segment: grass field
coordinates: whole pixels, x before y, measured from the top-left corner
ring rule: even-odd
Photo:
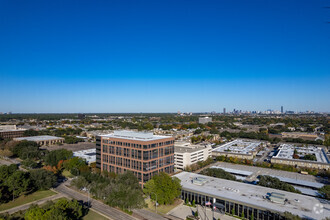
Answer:
[[[176,199],[172,205],[159,205],[157,208],[157,212],[164,214],[168,213],[171,210],[180,204],[181,204],[181,200],[177,199],[177,201]],[[148,209],[150,211],[155,212],[155,203],[153,202],[149,199],[147,199],[146,202],[148,206],[147,210]]]
[[[83,217],[83,220],[108,220],[108,218],[106,218],[103,216],[97,213],[92,210],[89,210],[89,211],[87,215]]]
[[[69,172],[71,171],[64,170],[62,173],[62,175],[68,178],[70,178],[75,177]]]
[[[38,191],[28,195],[23,195],[17,198],[13,201],[3,204],[0,205],[0,211],[6,210],[18,206],[28,203],[44,198],[51,196],[56,194],[56,193],[50,190],[46,190],[44,191]]]

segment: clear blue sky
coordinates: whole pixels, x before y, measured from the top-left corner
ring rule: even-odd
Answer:
[[[279,109],[282,104],[285,110],[299,110],[330,111],[330,23],[330,9],[324,8],[330,5],[330,1],[307,0],[248,1],[244,0],[184,1],[176,0],[90,1],[0,0],[0,112],[175,112],[179,110],[183,112],[222,111],[225,106],[229,112],[233,109],[254,110]]]

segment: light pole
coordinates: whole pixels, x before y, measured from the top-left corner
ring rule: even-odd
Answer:
[[[154,194],[155,194],[156,198],[156,201],[155,208],[157,214],[157,204],[158,206],[157,199],[157,194],[153,192],[150,192]]]

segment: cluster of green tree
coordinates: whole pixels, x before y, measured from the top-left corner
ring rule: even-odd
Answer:
[[[274,127],[269,127],[268,129],[268,133],[275,134],[281,134],[283,132],[290,132],[290,131],[286,126],[278,125]]]
[[[197,163],[191,164],[191,165],[184,168],[184,170],[189,172],[193,172],[209,165],[215,162],[214,161],[210,156],[209,158],[206,159],[208,160],[202,161],[198,161]]]
[[[221,137],[224,137],[229,140],[233,138],[240,138],[255,139],[262,140],[271,141],[273,140],[269,138],[268,135],[263,132],[245,132],[241,131],[237,133],[233,133],[226,131],[222,132],[220,134]]]
[[[326,199],[330,200],[330,185],[327,185],[323,186],[323,187],[319,189],[319,193]]]
[[[222,169],[218,168],[209,168],[204,170],[200,173],[203,175],[205,175],[209,176],[223,179],[232,180],[236,181],[236,177],[233,175],[227,172]]]
[[[47,151],[45,150],[40,149],[40,147],[36,142],[30,141],[21,141],[13,144],[13,146],[11,149],[13,156],[21,158],[22,160],[29,159],[39,160],[44,157],[47,153]]]
[[[302,193],[300,191],[296,189],[291,185],[287,183],[280,181],[278,178],[269,176],[265,175],[267,176],[260,175],[262,176],[259,176],[259,180],[258,185],[271,188],[282,190],[290,192],[298,193]]]
[[[82,219],[88,213],[89,209],[85,206],[76,200],[68,200],[65,198],[61,198],[55,202],[49,201],[41,206],[33,205],[27,210],[12,214],[13,215],[6,214],[0,215],[0,219],[17,220],[77,220]]]
[[[39,220],[64,219],[71,220],[82,219],[83,216],[87,213],[87,209],[84,209],[83,205],[81,204],[76,200],[72,200],[70,201],[65,198],[61,198],[63,199],[59,199],[56,203],[50,202],[45,206],[41,207],[35,205],[31,207],[25,212],[24,219],[27,220]]]
[[[144,185],[144,189],[143,190],[146,195],[150,196],[151,200],[155,201],[161,205],[173,204],[174,200],[180,196],[181,192],[181,186],[180,181],[179,179],[175,177],[171,178],[168,174],[162,172],[157,175],[153,176],[151,180],[150,180]],[[156,201],[156,197],[157,197],[157,201]]]
[[[31,129],[24,131],[24,136],[32,136],[47,135],[51,135],[59,137],[61,137],[73,135],[79,135],[82,131],[82,129],[78,128],[49,128],[47,129],[38,131]]]
[[[12,165],[8,166],[4,165],[0,166],[0,202],[5,203],[12,199],[19,196],[23,194],[27,194],[39,190],[43,190],[51,188],[55,183],[57,179],[55,175],[51,172],[47,171],[43,169],[37,169],[27,172],[19,171],[17,165]]]
[[[51,151],[45,156],[44,161],[46,165],[55,166],[61,161],[67,160],[71,158],[72,158],[73,154],[72,151],[69,151],[65,149],[59,149],[57,150]]]
[[[79,142],[84,142],[84,139],[75,137],[73,136],[65,136],[65,138],[64,142],[68,144],[75,144]]]
[[[317,161],[317,159],[315,155],[316,154],[307,154],[303,156],[305,157],[301,158],[304,160]]]
[[[309,140],[304,140],[300,138],[286,138],[282,139],[286,142],[297,143],[309,144],[314,145],[322,145],[323,143],[323,141],[321,140],[315,140],[317,141]]]
[[[204,136],[206,135],[199,135],[197,136],[193,136],[190,138],[192,143],[198,143],[206,141],[208,141],[212,140],[214,136],[212,135]]]
[[[124,210],[130,210],[136,208],[141,208],[145,205],[143,196],[143,192],[139,184],[138,180],[132,172],[128,171],[122,174],[116,175],[113,173],[104,172],[101,174],[93,173],[88,171],[86,172],[81,172],[77,178],[72,181],[72,185],[78,189],[87,188],[92,195],[96,198],[103,200],[107,204],[114,207],[118,207]]]

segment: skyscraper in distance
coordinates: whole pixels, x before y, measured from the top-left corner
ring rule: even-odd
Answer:
[[[281,112],[283,115],[284,110],[283,112],[283,106],[281,106]]]

